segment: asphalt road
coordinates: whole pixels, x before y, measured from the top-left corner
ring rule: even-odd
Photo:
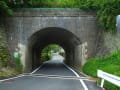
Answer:
[[[52,60],[48,61],[31,73],[30,72],[30,77],[29,75],[27,76],[23,76],[18,78],[5,81],[0,83],[0,90],[101,90],[94,82],[90,81],[77,80],[73,79],[68,79],[62,77],[67,77],[69,76],[74,77],[72,76],[79,77],[83,76],[82,77],[84,76],[82,74],[78,74],[70,68],[63,63],[62,60],[57,60],[53,58]],[[51,75],[56,75],[57,77],[57,78],[53,76],[51,77],[48,76]],[[38,75],[45,74],[43,75],[39,77],[40,76],[35,76],[37,73],[37,75],[40,74]]]

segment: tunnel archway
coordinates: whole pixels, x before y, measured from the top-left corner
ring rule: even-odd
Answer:
[[[30,70],[37,68],[42,63],[39,57],[40,57],[40,54],[43,48],[48,45],[53,43],[62,46],[66,53],[66,60],[65,60],[66,62],[65,63],[69,65],[73,65],[72,66],[74,65],[75,57],[75,48],[81,44],[81,42],[78,37],[73,34],[73,33],[68,30],[62,28],[54,27],[47,27],[49,28],[45,28],[41,30],[40,30],[32,35],[28,40],[27,50],[26,54],[27,52],[26,60],[27,58],[26,62],[27,60],[26,64],[27,62],[27,68],[32,69]]]

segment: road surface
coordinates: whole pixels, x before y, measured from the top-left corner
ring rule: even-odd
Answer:
[[[83,77],[83,75],[79,73],[78,75],[73,69],[72,69],[63,63],[62,57],[60,60],[60,57],[55,55],[55,57],[52,57],[52,60],[46,62],[41,66],[28,75],[22,76],[18,78],[7,80],[3,82],[0,83],[0,90],[102,90],[101,88],[97,87],[96,83],[92,81],[84,80],[79,80],[78,78],[78,80],[71,78],[64,78],[69,76],[72,77]],[[41,76],[38,75],[43,75]],[[56,58],[57,57],[59,58]]]

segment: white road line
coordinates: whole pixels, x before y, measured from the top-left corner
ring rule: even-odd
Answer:
[[[0,83],[5,81],[14,79],[19,78],[24,76],[26,75],[22,74],[20,75],[15,77],[4,79],[0,80]],[[29,74],[33,74],[34,73],[42,67],[44,63],[43,64],[32,72]]]
[[[59,78],[63,78],[68,79],[66,78],[71,79],[76,79],[74,80],[84,79],[85,80],[89,78],[88,76],[88,78],[84,77],[80,77],[72,76],[66,76],[58,75],[54,75],[42,74],[31,74],[33,75],[29,74],[25,74],[25,76],[29,76],[40,77],[46,77]]]
[[[21,75],[11,78],[0,80],[0,83],[5,81],[14,79],[19,78],[24,76],[25,75]]]
[[[44,64],[43,62],[43,64],[31,72],[30,74],[32,74],[38,71]]]
[[[78,77],[80,77],[74,70],[65,64],[63,63],[66,67],[70,70]],[[80,82],[84,88],[84,90],[88,90],[88,89],[83,80],[80,79]]]
[[[43,65],[40,66],[31,72],[30,74],[32,74],[38,71],[42,66]]]

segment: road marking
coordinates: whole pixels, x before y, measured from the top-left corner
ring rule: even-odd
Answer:
[[[21,75],[11,78],[0,80],[0,83],[6,81],[18,78],[23,77],[25,75]]]
[[[40,66],[31,72],[30,74],[32,74],[39,70],[42,66],[43,65]]]
[[[15,77],[4,79],[0,80],[0,83],[5,81],[14,79],[19,78],[24,76],[26,75],[22,74],[20,75],[19,75]],[[43,64],[32,72],[29,74],[33,74],[34,73],[42,67],[44,63]]]
[[[25,76],[38,77],[53,78],[54,79],[67,79],[76,80],[80,80],[80,78],[69,77],[63,76],[55,76],[43,75],[45,76],[41,75],[37,76],[39,75],[25,75]],[[82,80],[86,80],[86,78],[85,77],[81,77]]]
[[[73,72],[76,76],[80,78],[80,76],[71,68],[65,64],[63,63],[67,68]],[[89,90],[88,89],[86,85],[83,80],[79,79],[80,81],[80,82],[84,88],[85,90]]]
[[[23,75],[27,76],[38,77],[43,77],[54,78],[67,79],[80,80],[80,79],[85,80],[90,79],[90,77],[85,78],[87,77],[81,77],[71,76],[67,76],[57,75],[53,75],[41,74],[31,74],[27,73]]]
[[[43,64],[31,72],[30,74],[32,74],[38,71],[45,63],[43,63]]]

